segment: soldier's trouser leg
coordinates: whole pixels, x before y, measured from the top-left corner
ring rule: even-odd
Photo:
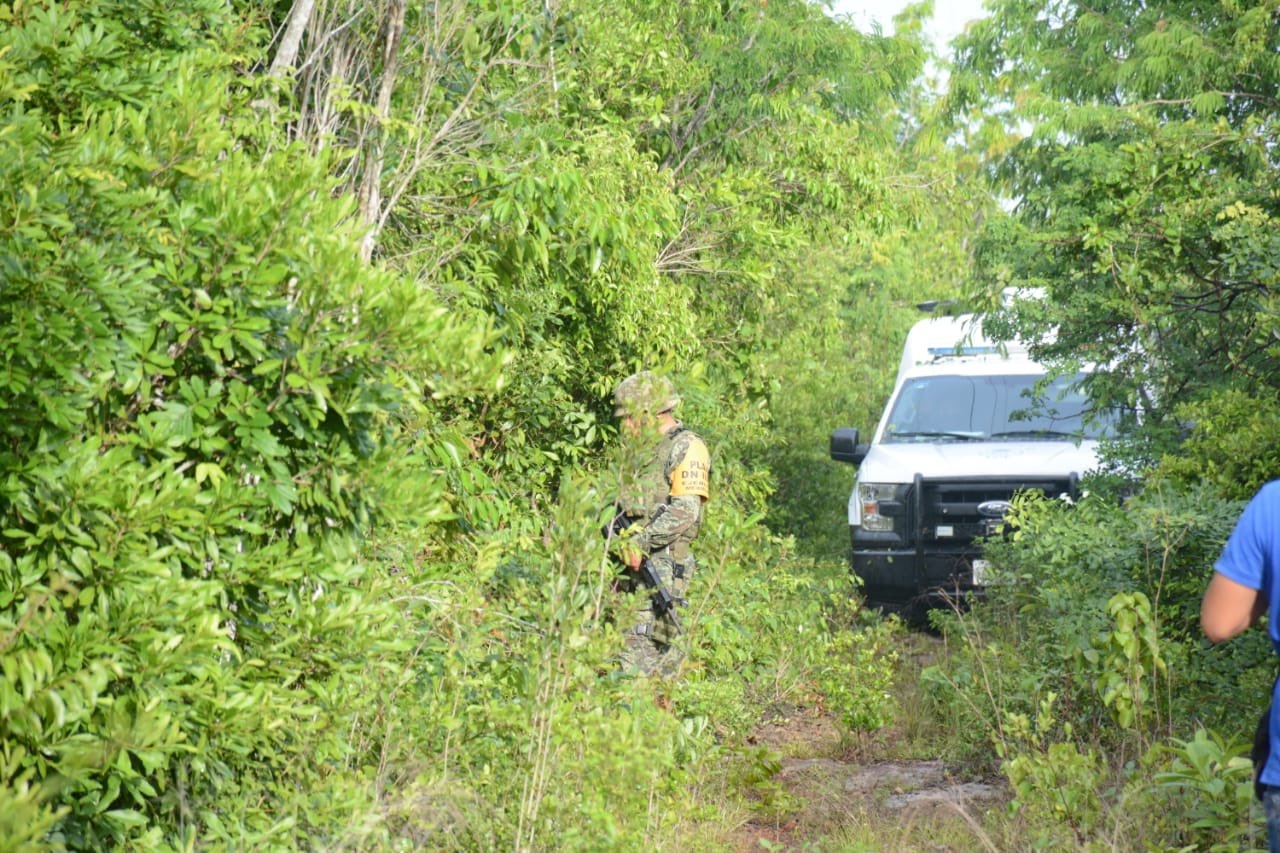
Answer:
[[[679,603],[676,619],[667,614],[659,617],[654,611],[652,601],[654,589],[640,587],[635,594],[636,606],[634,628],[627,636],[622,658],[623,670],[645,675],[659,674],[668,678],[676,673],[685,655],[684,649],[685,639],[677,622],[678,618],[683,625],[683,606],[693,563],[692,559],[679,569],[668,555],[654,555],[649,562],[667,590]]]
[[[655,638],[656,616],[652,606],[652,590],[638,583],[631,596],[632,610],[632,626],[624,638],[624,647],[621,660],[622,670],[630,674],[647,676],[656,673],[661,649]]]
[[[677,563],[671,560],[664,561],[662,576],[669,592],[677,601],[676,618],[658,618],[655,623],[654,636],[665,647],[657,662],[657,673],[666,679],[677,675],[687,653],[688,639],[686,633],[689,629],[687,610],[687,592],[695,564],[691,555],[686,557],[683,563]]]
[[[636,623],[623,639],[622,656],[622,670],[633,675],[653,675],[658,668],[658,659],[659,649],[650,635],[653,630],[653,610],[643,613],[637,610]],[[637,592],[636,597],[641,597]]]

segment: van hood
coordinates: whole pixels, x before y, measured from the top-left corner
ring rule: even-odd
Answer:
[[[1060,441],[993,441],[874,444],[859,467],[857,478],[862,482],[903,483],[911,481],[917,473],[927,478],[948,477],[1022,477],[1029,478],[1062,477],[1072,473],[1083,474],[1097,466],[1097,441],[1087,440],[1079,443]]]

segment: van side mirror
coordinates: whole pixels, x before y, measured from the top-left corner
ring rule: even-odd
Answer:
[[[838,428],[831,434],[829,451],[832,459],[838,461],[857,465],[861,463],[869,451],[869,444],[858,444],[858,430],[854,428]]]

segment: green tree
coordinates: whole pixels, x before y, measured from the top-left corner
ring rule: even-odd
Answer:
[[[307,21],[296,61],[277,53],[272,69],[296,69],[282,103],[291,134],[315,150],[337,148],[340,186],[362,199],[382,199],[372,227],[377,254],[392,260],[448,299],[494,315],[507,345],[517,352],[504,392],[457,414],[502,480],[549,495],[546,474],[579,459],[594,440],[611,384],[637,366],[683,365],[691,382],[706,374],[720,395],[748,404],[727,417],[741,417],[770,392],[761,356],[773,343],[776,314],[801,311],[787,268],[813,240],[850,244],[854,233],[900,221],[898,195],[890,192],[893,99],[920,70],[924,55],[919,38],[868,38],[806,2],[590,5],[494,0],[398,12],[398,4],[335,4],[305,16],[305,3],[275,6],[271,26]],[[378,149],[381,167],[371,174],[370,144]]]
[[[1172,416],[1178,403],[1223,387],[1275,384],[1276,207],[1276,90],[1280,75],[1276,2],[1185,2],[1084,4],[1003,0],[959,42],[951,98],[957,112],[980,103],[1024,138],[992,163],[1015,207],[1015,218],[989,229],[978,254],[983,282],[992,288],[1012,284],[1045,288],[1048,301],[1022,312],[1015,325],[1034,336],[1056,327],[1056,340],[1039,348],[1051,360],[1108,364],[1113,381],[1096,383],[1101,403],[1143,400],[1152,425]]]

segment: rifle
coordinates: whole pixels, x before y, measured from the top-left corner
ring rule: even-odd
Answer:
[[[606,540],[610,540],[622,537],[627,529],[632,525],[633,521],[625,512],[618,511],[611,519],[602,526],[601,531],[602,535]]]
[[[652,606],[656,616],[668,615],[679,636],[684,634],[683,627],[677,613],[678,601],[668,590],[657,573],[653,568],[648,558],[643,558],[639,568],[640,580],[648,587],[654,590],[651,597]]]
[[[684,635],[683,627],[677,613],[678,600],[673,596],[663,583],[646,556],[641,562],[638,572],[639,579],[646,586],[653,589],[651,600],[652,608],[657,616],[669,615],[678,635]],[[620,510],[613,518],[602,527],[602,535],[608,540],[624,536],[626,531],[633,523],[633,519]]]

